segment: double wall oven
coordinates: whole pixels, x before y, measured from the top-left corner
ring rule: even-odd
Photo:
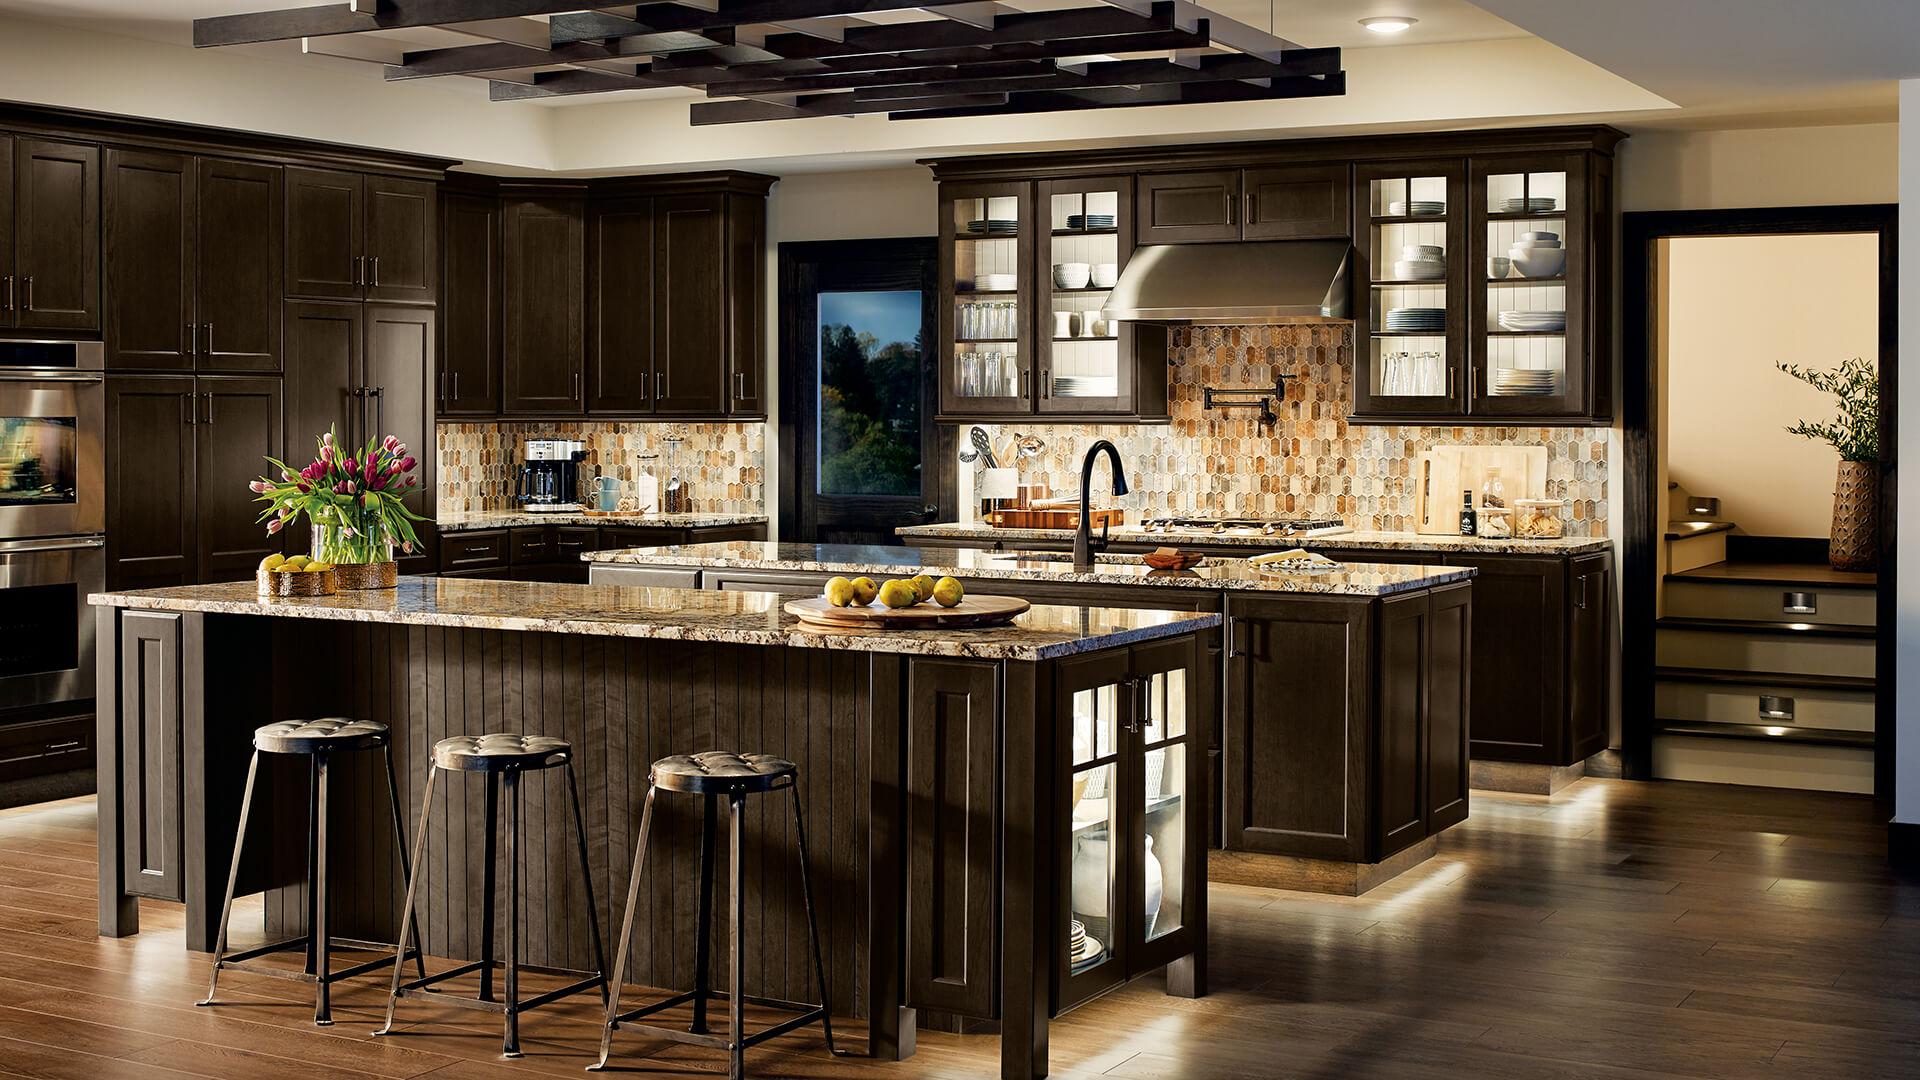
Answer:
[[[105,588],[103,447],[105,395],[102,345],[94,341],[0,341],[0,785],[90,765],[93,757],[94,631],[86,597]]]

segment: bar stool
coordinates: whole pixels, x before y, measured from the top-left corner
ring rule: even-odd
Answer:
[[[567,741],[550,736],[495,733],[446,738],[435,744],[427,778],[414,854],[414,865],[420,865],[429,822],[436,777],[441,770],[482,774],[486,779],[485,808],[485,864],[481,958],[434,975],[425,974],[403,985],[401,969],[395,968],[384,1025],[375,1035],[391,1034],[398,999],[476,970],[482,974],[479,995],[473,998],[437,995],[437,1002],[504,1014],[503,1056],[520,1057],[518,1019],[524,1012],[596,986],[607,1000],[606,965],[598,920],[578,785],[571,762],[572,748]],[[570,794],[596,967],[591,974],[577,970],[523,965],[519,961],[520,872],[518,854],[522,814],[522,779],[525,771],[563,768]],[[494,892],[498,811],[503,787],[506,804],[505,843],[508,906],[504,962],[494,958]],[[543,974],[584,977],[522,1001],[519,995],[519,976],[522,970]],[[410,876],[402,931],[414,920],[417,878]],[[504,1002],[493,998],[493,970],[504,967]]]
[[[410,955],[423,975],[424,970],[417,932],[412,936],[410,949],[403,944],[409,939],[404,925],[393,957],[384,956],[338,971],[331,970],[331,950],[336,941],[328,930],[328,834],[330,761],[333,754],[380,750],[388,778],[390,809],[404,877],[410,873],[387,726],[374,721],[337,718],[280,721],[256,729],[218,933],[208,994],[198,1005],[213,1006],[219,972],[224,968],[315,984],[315,1024],[331,1025],[330,984],[392,963],[398,971]],[[309,757],[308,891],[307,934],[228,955],[226,951],[230,918],[262,753]],[[298,947],[306,948],[305,969],[298,971],[248,964],[249,959]],[[341,939],[336,943],[354,948],[386,950],[388,944]]]
[[[819,1020],[832,1056],[853,1056],[835,1047],[810,882],[810,870],[802,811],[795,786],[798,770],[794,763],[771,755],[713,751],[662,758],[652,764],[630,881],[625,914],[598,1062],[588,1068],[596,1072],[607,1067],[614,1030],[622,1025],[651,1037],[729,1051],[729,1080],[742,1080],[744,1049]],[[647,850],[655,794],[660,790],[703,796],[695,989],[622,1013],[619,1002]],[[801,883],[814,969],[822,1003],[816,1005],[743,994],[745,961],[741,937],[745,905],[742,856],[742,813],[748,795],[790,790],[796,831]],[[717,803],[724,796],[729,804],[730,907],[729,916],[729,992],[723,995],[712,989],[708,973]],[[749,1036],[744,1034],[744,1002],[799,1014]],[[688,1031],[632,1021],[692,1001],[693,1019]],[[706,1002],[718,996],[729,999],[729,1034],[723,1038],[706,1033]]]

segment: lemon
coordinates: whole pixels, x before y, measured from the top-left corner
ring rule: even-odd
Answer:
[[[312,561],[307,555],[295,555],[286,558],[281,565],[282,569],[293,571],[297,571],[302,569]]]
[[[941,578],[932,588],[932,597],[942,607],[951,608],[959,604],[965,595],[961,581],[949,576]]]
[[[923,572],[912,578],[910,582],[915,589],[919,602],[924,602],[932,598],[935,587],[935,580],[930,576]]]
[[[312,573],[322,572],[333,569],[333,564],[322,562],[310,562],[304,567],[304,571]]]
[[[879,592],[879,586],[869,577],[863,576],[855,579],[850,583],[853,591],[852,598],[854,603],[864,606],[872,604]]]
[[[919,602],[918,592],[910,581],[893,578],[881,586],[878,595],[881,602],[889,608],[902,609],[911,607]]]
[[[263,558],[259,568],[266,571],[272,571],[280,569],[287,560],[283,554],[275,553]]]
[[[854,584],[845,577],[837,576],[828,580],[825,585],[824,597],[831,606],[845,608],[854,600]]]

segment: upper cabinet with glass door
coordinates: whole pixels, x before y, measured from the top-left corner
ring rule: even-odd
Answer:
[[[1355,289],[1366,293],[1356,304],[1355,414],[1389,414],[1402,419],[1458,415],[1462,406],[1467,283],[1462,264],[1466,247],[1466,164],[1462,158],[1363,165],[1357,172],[1356,236],[1362,238],[1356,253]]]
[[[1075,416],[1142,415],[1141,408],[1165,416],[1164,379],[1155,387],[1149,379],[1144,396],[1135,368],[1135,352],[1143,338],[1156,353],[1152,361],[1164,369],[1164,327],[1106,319],[1102,311],[1111,290],[1134,249],[1133,182],[1129,176],[1040,183],[1038,204],[1050,227],[1038,239],[1036,290],[1039,413]]]
[[[946,294],[941,310],[942,416],[989,416],[1030,413],[1034,397],[1032,383],[1032,273],[1034,242],[1033,185],[1019,183],[947,185],[941,191],[942,286]]]

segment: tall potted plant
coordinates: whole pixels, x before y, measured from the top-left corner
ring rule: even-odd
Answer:
[[[398,582],[394,548],[410,554],[419,544],[412,522],[426,520],[405,506],[404,499],[419,483],[413,472],[418,462],[392,434],[356,450],[338,445],[332,430],[318,438],[315,460],[300,470],[269,457],[280,479],[259,478],[249,485],[265,506],[260,516],[270,536],[279,532],[289,523],[304,515],[312,527],[311,559],[334,566],[342,588],[391,588]]]
[[[1836,398],[1841,412],[1831,420],[1816,423],[1803,420],[1786,429],[1789,433],[1830,443],[1840,454],[1830,537],[1830,565],[1836,570],[1867,571],[1875,569],[1877,556],[1878,461],[1878,381],[1875,363],[1857,356],[1828,371],[1812,370],[1784,362],[1776,364],[1784,373]]]

